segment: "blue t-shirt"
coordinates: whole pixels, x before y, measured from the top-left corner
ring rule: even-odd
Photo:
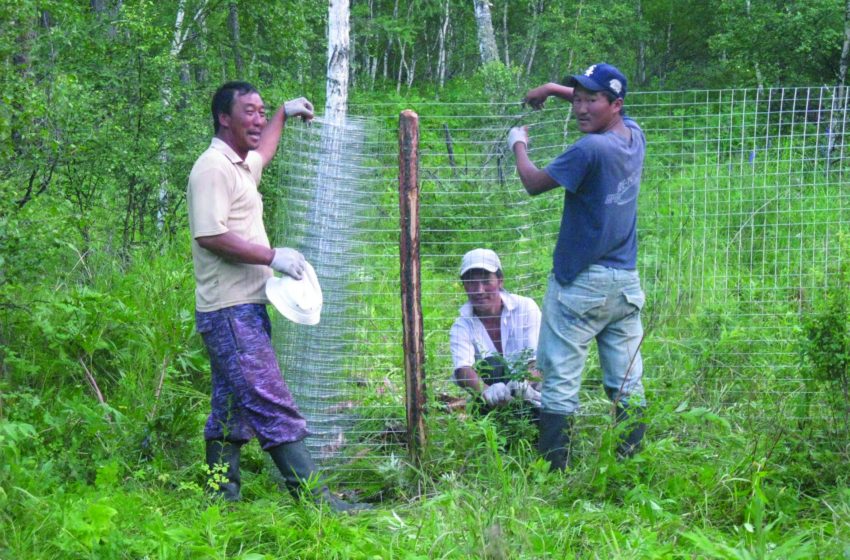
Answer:
[[[564,209],[558,238],[553,258],[553,271],[558,281],[564,285],[571,283],[579,273],[594,264],[615,268],[632,270],[636,268],[637,248],[636,229],[638,197],[646,143],[643,132],[634,120],[625,117],[624,124],[632,132],[630,141],[613,132],[586,134],[546,167],[545,171],[565,189]]]

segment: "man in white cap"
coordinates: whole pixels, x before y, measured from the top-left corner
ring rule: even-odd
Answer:
[[[291,492],[297,495],[319,474],[304,441],[309,431],[281,374],[271,339],[271,326],[267,310],[266,281],[273,276],[273,270],[300,280],[305,272],[306,260],[295,248],[270,248],[262,217],[263,204],[258,188],[263,169],[274,157],[287,118],[313,119],[313,107],[304,97],[288,101],[267,121],[264,103],[257,90],[247,82],[227,82],[216,91],[212,100],[212,115],[215,134],[210,146],[193,165],[188,184],[187,199],[196,285],[196,324],[210,356],[212,380],[211,412],[204,429],[207,464],[218,480],[210,485],[214,493],[229,501],[239,500],[241,483],[239,468],[241,446],[256,437],[275,462]],[[359,507],[335,497],[323,483],[312,490],[314,498],[340,512]]]
[[[454,367],[453,379],[460,386],[481,397],[487,410],[504,405],[514,399],[522,399],[538,409],[540,405],[540,394],[526,378],[536,373],[534,366],[542,312],[533,299],[509,293],[504,288],[504,279],[500,259],[494,251],[482,248],[467,251],[462,260],[459,274],[468,300],[460,309],[460,313],[450,331],[450,343]]]
[[[642,418],[645,405],[640,348],[644,336],[640,316],[645,298],[636,269],[637,249],[637,203],[646,145],[645,135],[636,122],[624,115],[623,106],[627,88],[626,77],[613,65],[602,63],[591,65],[584,73],[571,76],[564,84],[549,83],[529,91],[524,101],[539,109],[550,95],[572,102],[572,112],[583,136],[542,170],[527,155],[528,135],[524,127],[511,128],[507,146],[515,154],[518,174],[527,192],[534,196],[562,186],[564,199],[563,213],[544,305],[538,364],[544,376],[538,447],[553,469],[563,470],[569,462],[571,424],[579,403],[581,376],[591,342],[596,339],[606,393],[615,406],[617,422],[627,423],[617,451],[620,457],[631,456],[639,447],[646,428]]]

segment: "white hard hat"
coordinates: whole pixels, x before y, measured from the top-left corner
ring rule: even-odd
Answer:
[[[314,325],[319,323],[323,300],[322,292],[315,271],[311,265],[305,261],[304,273],[300,281],[288,275],[270,278],[266,281],[265,292],[269,300],[282,315],[295,323],[307,325]]]

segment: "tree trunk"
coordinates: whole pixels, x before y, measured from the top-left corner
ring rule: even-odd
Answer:
[[[508,0],[505,0],[503,7],[503,38],[504,58],[506,67],[510,67],[509,43],[508,20],[508,8],[509,4]]]
[[[478,42],[482,65],[499,60],[498,51],[491,17],[490,6],[488,0],[473,0],[474,4],[475,16],[478,33]]]
[[[400,93],[401,84],[402,80],[402,75],[404,68],[406,64],[405,57],[406,45],[399,36],[398,40],[400,48],[400,59],[398,68],[397,81],[397,87],[396,89],[397,93]]]
[[[636,83],[641,84],[645,84],[646,74],[646,63],[645,59],[646,51],[646,41],[643,34],[639,34],[638,43],[637,70]],[[643,19],[642,2],[638,0],[637,5],[637,18],[640,26],[643,24]]]
[[[443,18],[438,35],[438,50],[437,73],[437,78],[440,89],[444,88],[447,62],[447,38],[450,22],[450,0],[445,0]]]
[[[579,23],[581,19],[584,1],[583,0],[579,2],[579,3],[576,15],[574,29],[573,34],[574,36],[578,34],[578,29]],[[571,46],[568,53],[568,58],[566,67],[568,71],[572,72],[573,66],[574,50],[572,46]]]
[[[160,183],[158,197],[156,223],[158,232],[163,230],[168,203],[169,184],[168,175],[168,166],[170,159],[166,141],[162,141],[159,153],[160,171]],[[185,0],[178,0],[173,36],[169,54],[171,60],[177,60],[182,50],[186,35],[183,30],[185,13]],[[172,92],[171,79],[167,71],[161,90],[161,99],[163,106],[166,126],[170,125],[171,119]],[[186,70],[184,62],[180,67],[181,76]]]
[[[375,72],[377,67],[377,57],[373,56],[370,49],[372,42],[371,30],[368,34],[364,32],[363,53],[364,68],[370,80],[370,90],[374,89]],[[371,25],[374,19],[374,0],[369,0],[368,4],[369,8],[368,22],[367,29],[373,29],[372,25]]]
[[[118,11],[120,10],[121,0],[120,0],[110,9],[107,5],[107,0],[91,0],[90,5],[91,9],[101,21],[104,17],[109,16],[109,22],[107,28],[107,36],[109,40],[114,40],[117,34],[117,31],[113,21],[118,15]]]
[[[846,78],[848,67],[848,59],[850,59],[850,0],[845,0],[844,29],[844,37],[843,46],[840,59],[839,68],[839,83],[842,88],[842,92],[846,82]]]
[[[328,10],[328,38],[326,95],[325,118],[336,124],[340,125],[344,122],[347,111],[349,68],[350,25],[349,20],[349,0],[330,0]]]
[[[384,54],[383,63],[383,78],[386,80],[388,77],[388,60],[389,54],[391,50],[392,45],[393,37],[388,35],[387,40],[387,46]],[[395,0],[394,4],[393,13],[393,20],[397,20],[398,16],[399,0]]]
[[[240,49],[240,33],[237,4],[234,0],[229,3],[228,22],[228,26],[231,37],[231,42],[236,70],[236,76],[241,80],[244,76],[244,65]]]
[[[32,80],[31,57],[30,50],[36,35],[34,21],[27,18],[16,22],[16,26],[20,31],[17,38],[17,51],[12,57],[13,68],[20,77],[21,83],[28,84]],[[11,137],[13,152],[18,155],[22,152],[23,132],[29,126],[19,120],[19,115],[23,114],[24,107],[21,101],[22,96],[12,96],[11,124]]]

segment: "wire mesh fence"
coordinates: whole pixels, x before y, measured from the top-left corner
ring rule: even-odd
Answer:
[[[846,262],[847,174],[847,98],[829,88],[784,88],[780,89],[630,93],[626,110],[646,131],[648,147],[639,202],[639,269],[648,301],[644,313],[645,383],[650,404],[679,411],[703,406],[750,430],[788,422],[819,421],[824,427],[838,422],[835,410],[819,405],[827,386],[815,383],[800,358],[801,321],[834,283]],[[277,222],[278,242],[302,249],[317,271],[326,297],[321,323],[313,328],[276,321],[276,341],[284,373],[315,435],[309,442],[320,459],[354,471],[404,454],[405,414],[398,247],[398,105],[352,107],[345,125],[291,126],[280,151],[282,209]],[[523,191],[504,141],[511,125],[529,127],[531,157],[541,168],[580,136],[566,105],[551,101],[544,111],[528,112],[518,104],[412,104],[420,119],[420,253],[430,430],[439,442],[439,430],[464,413],[455,411],[467,395],[453,384],[448,332],[466,298],[457,273],[463,253],[478,246],[494,249],[502,259],[506,290],[541,301],[561,217],[562,195],[557,191],[532,198]],[[584,374],[581,415],[588,427],[600,425],[610,406],[601,390],[599,366],[592,353]]]

